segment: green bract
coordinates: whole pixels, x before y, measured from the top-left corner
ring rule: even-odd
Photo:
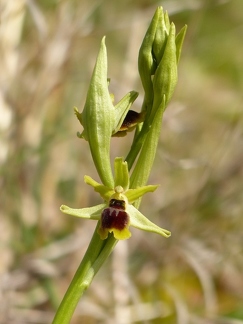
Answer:
[[[115,187],[111,188],[104,185],[100,184],[88,176],[85,176],[85,182],[93,187],[95,191],[99,193],[106,202],[89,208],[75,209],[62,205],[60,209],[64,213],[78,217],[91,219],[100,221],[100,226],[98,230],[101,239],[106,239],[111,231],[117,240],[128,239],[131,235],[129,229],[129,225],[149,232],[154,232],[168,238],[171,234],[170,232],[157,226],[149,220],[132,205],[135,201],[142,197],[146,192],[152,192],[157,189],[158,185],[151,185],[135,188],[137,189],[129,189],[129,175],[127,167],[127,163],[122,161],[122,158],[116,158],[115,161],[115,180],[114,178]]]
[[[105,37],[102,40],[100,49],[90,83],[84,108],[81,114],[76,110],[76,114],[84,129],[81,135],[83,138],[89,142],[92,157],[102,182],[108,185],[113,186],[113,181],[110,163],[110,139],[112,134],[112,130],[115,123],[115,110],[108,90],[107,73],[107,56],[105,42]],[[98,150],[102,150],[102,153]]]
[[[75,113],[78,119],[84,128],[82,133],[78,135],[88,141],[90,148],[93,160],[102,182],[108,186],[113,186],[113,180],[110,162],[110,139],[113,134],[117,133],[130,107],[139,94],[135,91],[131,91],[114,106],[108,89],[107,66],[107,54],[104,37],[102,40],[100,49],[92,76],[83,112],[81,114],[75,107]]]

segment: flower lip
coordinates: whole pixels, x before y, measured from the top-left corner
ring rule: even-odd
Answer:
[[[128,225],[129,221],[129,216],[124,209],[109,207],[103,210],[101,217],[101,227],[104,229],[111,230],[114,228],[118,230],[123,230]]]
[[[120,197],[112,197],[109,202],[109,207],[105,208],[102,212],[101,217],[101,222],[100,226],[99,233],[102,237],[106,238],[108,234],[108,232],[113,232],[114,236],[118,238],[118,237],[122,237],[127,238],[130,236],[130,232],[128,228],[130,222],[130,218],[127,212],[125,211],[126,207],[126,200],[120,199],[118,198]],[[121,191],[122,187],[118,187],[120,188],[116,191]],[[114,195],[116,195],[120,196],[121,195],[117,193]]]
[[[146,193],[155,191],[159,185],[151,185],[134,188],[130,188],[129,183],[129,177],[127,163],[121,158],[115,158],[115,175],[114,180],[115,188],[112,189],[104,185],[100,184],[88,176],[85,176],[85,182],[93,187],[96,192],[98,192],[105,202],[96,206],[79,209],[73,209],[66,206],[61,206],[61,209],[64,213],[83,218],[86,218],[100,221],[100,225],[97,232],[102,240],[106,239],[110,233],[113,233],[115,239],[120,240],[128,239],[131,235],[129,228],[131,226],[146,231],[156,233],[165,237],[169,237],[171,235],[170,231],[161,228],[148,219],[132,204]]]
[[[129,110],[122,124],[117,132],[112,135],[112,136],[121,137],[126,135],[127,133],[128,132],[133,131],[137,124],[142,122],[144,119],[144,114],[143,112],[139,113],[135,111],[131,110]]]
[[[137,124],[137,123],[141,122],[144,116],[143,113],[139,113],[135,111],[131,110],[129,110],[119,130],[119,131],[123,131],[128,130],[136,126]]]

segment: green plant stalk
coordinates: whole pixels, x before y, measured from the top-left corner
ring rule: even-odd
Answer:
[[[141,129],[136,133],[130,150],[125,160],[127,161],[128,165],[128,166],[129,171],[132,167],[142,147],[146,137],[148,133],[151,126],[145,121]]]
[[[59,307],[53,320],[52,324],[69,324],[79,301],[84,292],[88,288],[99,269],[108,257],[114,248],[118,241],[111,234],[105,241],[100,239],[100,237],[97,232],[99,221],[98,223],[88,248],[83,259],[80,264],[64,297]]]
[[[142,146],[136,165],[131,175],[130,180],[130,184],[131,188],[140,187],[146,185],[153,165],[157,149],[159,139],[159,135],[161,131],[162,119],[166,104],[165,100],[165,96],[155,115],[152,125],[147,135],[143,137]],[[134,204],[135,207],[138,208],[137,201]]]
[[[118,241],[114,237],[112,233],[105,241],[100,239],[100,237],[97,232],[99,226],[99,222],[98,222],[92,238],[88,248],[82,260],[62,301],[57,311],[54,319],[52,324],[69,324],[79,301],[85,291],[89,286],[98,270],[108,257],[110,255]],[[139,178],[135,178],[133,182],[133,186],[136,187],[136,182],[139,183]],[[141,200],[139,198],[139,203]],[[132,164],[130,168],[131,170]]]
[[[126,159],[129,172],[136,160],[136,164],[130,178],[130,187],[135,189],[145,185],[149,177],[154,160],[160,133],[163,113],[172,94],[177,80],[177,64],[179,60],[181,48],[185,35],[186,27],[178,34],[175,42],[175,26],[171,24],[170,32],[168,36],[167,45],[163,51],[163,55],[155,73],[153,80],[149,78],[153,75],[152,47],[155,38],[160,40],[162,34],[155,35],[155,29],[159,20],[163,22],[160,16],[163,12],[160,6],[156,12],[152,25],[145,37],[145,41],[143,44],[145,52],[141,51],[141,62],[140,66],[146,66],[142,63],[148,60],[147,71],[140,70],[140,76],[144,80],[145,92],[145,98],[147,90],[155,92],[153,97],[146,104],[146,112],[150,111],[142,124],[138,125],[130,151]],[[100,85],[100,74],[103,76],[102,91],[105,100],[101,102],[97,102],[97,111],[92,110],[93,106],[92,93],[98,98],[96,88],[93,91],[88,97],[92,102],[87,101],[85,106],[90,108],[81,114],[77,113],[78,118],[86,130],[83,135],[85,135],[87,140],[92,143],[91,149],[93,158],[97,162],[96,167],[99,172],[102,182],[106,184],[108,188],[113,188],[113,181],[110,167],[109,156],[110,137],[112,132],[106,126],[108,116],[112,117],[109,123],[113,124],[112,115],[113,110],[111,102],[105,115],[100,115],[100,107],[106,107],[106,100],[110,100],[109,94],[105,86],[106,82],[107,69],[105,44],[103,39],[100,55],[97,63],[93,83],[95,88],[97,81]],[[88,248],[58,309],[52,324],[69,324],[76,307],[81,297],[92,281],[95,275],[113,250],[118,241],[114,238],[113,234],[109,234],[108,238],[104,240],[101,239],[97,231],[100,226],[100,222],[98,222],[92,238]],[[105,164],[101,159],[103,155],[98,148],[102,148],[101,139],[107,146],[106,154],[107,160]],[[127,100],[125,107],[119,106],[123,114],[125,108],[129,109],[129,105],[134,101],[138,94],[131,92],[133,96],[133,100]],[[129,179],[125,178],[121,180],[119,175],[119,181],[115,178],[115,184],[120,185],[124,183],[126,188]],[[168,29],[169,23],[167,13],[164,17],[165,24],[159,29],[159,33],[163,32],[164,26]],[[98,130],[97,134],[91,132],[90,119]],[[138,207],[141,201],[141,195],[133,204],[133,208]],[[108,179],[103,165],[108,165],[109,176]],[[105,60],[105,68],[102,69],[103,73],[99,73],[103,66],[102,55]],[[108,130],[110,131],[104,136],[103,131]],[[160,55],[160,46],[156,50]],[[120,116],[119,119],[116,128],[120,125]],[[148,71],[149,79],[145,76]],[[121,169],[118,174],[124,173]]]

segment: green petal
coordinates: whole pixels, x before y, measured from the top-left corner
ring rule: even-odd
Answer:
[[[79,209],[74,209],[64,205],[61,206],[60,209],[63,213],[74,216],[87,219],[99,220],[101,216],[102,211],[106,206],[106,204],[102,204],[91,207]]]
[[[145,231],[152,232],[156,233],[163,236],[167,238],[171,236],[171,232],[162,228],[161,228],[153,223],[149,220],[133,206],[132,205],[128,205],[127,207],[127,211],[130,217],[130,225],[134,227]]]
[[[153,192],[157,189],[159,185],[147,185],[149,186],[145,186],[134,189],[130,189],[125,192],[126,197],[127,197],[129,202],[132,203],[145,194],[149,192]]]
[[[129,175],[127,163],[122,160],[124,159],[120,157],[116,157],[118,158],[115,158],[114,169],[115,177],[114,181],[115,183],[115,187],[120,186],[126,191],[129,187]]]
[[[84,178],[85,183],[92,186],[96,192],[98,192],[104,200],[108,201],[113,194],[114,194],[114,190],[107,187],[97,182],[89,176],[85,175]]]

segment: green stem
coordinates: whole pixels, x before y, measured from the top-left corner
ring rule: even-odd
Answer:
[[[128,164],[128,168],[130,171],[135,161],[138,156],[141,149],[146,138],[146,136],[149,130],[149,126],[147,122],[145,121],[143,124],[143,126],[140,132],[135,135],[131,148],[125,160]]]
[[[81,262],[63,299],[59,307],[53,320],[52,324],[69,324],[78,303],[81,297],[85,291],[89,286],[98,270],[108,257],[114,248],[118,241],[114,237],[112,233],[105,241],[101,240],[97,232],[99,225],[99,221],[94,232],[92,239],[82,261]],[[134,162],[144,142],[149,128],[145,125],[142,129],[137,138],[133,146],[128,163],[129,170],[131,169]]]
[[[111,235],[104,241],[100,239],[99,235],[97,233],[97,229],[99,225],[99,221],[98,223],[88,248],[83,259],[80,264],[64,297],[60,305],[53,320],[52,324],[69,324],[71,320],[72,316],[81,297],[85,291],[91,283],[96,273],[112,251],[118,241]]]

